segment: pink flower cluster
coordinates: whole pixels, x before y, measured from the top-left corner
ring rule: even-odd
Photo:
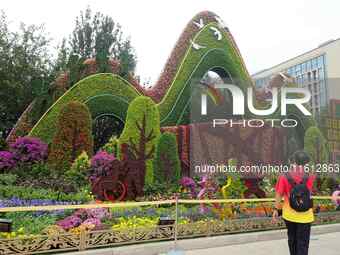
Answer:
[[[101,221],[105,219],[109,219],[111,216],[111,214],[108,209],[104,208],[96,208],[94,209],[83,209],[77,210],[73,215],[69,216],[64,219],[57,222],[57,225],[67,231],[73,228],[80,227],[78,226],[85,225],[94,225],[96,230],[102,226],[102,222]]]

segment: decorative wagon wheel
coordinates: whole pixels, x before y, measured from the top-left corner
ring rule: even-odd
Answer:
[[[102,184],[104,196],[106,200],[113,202],[120,201],[124,199],[126,195],[127,189],[125,184],[124,184],[120,181],[104,181]]]

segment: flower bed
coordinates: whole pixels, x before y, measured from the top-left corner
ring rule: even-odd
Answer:
[[[80,233],[83,228],[88,231],[99,230],[123,230],[133,227],[137,228],[142,227],[150,228],[156,226],[160,218],[165,217],[175,219],[175,205],[163,205],[156,207],[152,206],[106,209],[102,208],[96,209],[60,210],[45,212],[28,212],[6,213],[5,217],[14,220],[13,232],[17,232],[24,227],[26,235],[37,234],[41,231],[46,231],[52,227],[57,227],[61,232],[68,233]],[[263,218],[270,217],[272,213],[272,206],[268,203],[246,203],[242,204],[230,204],[215,206],[206,206],[204,211],[202,211],[201,205],[178,205],[178,224],[182,225],[189,224],[197,224],[201,222],[215,221],[252,220],[258,218]],[[61,205],[79,204],[75,201],[38,200],[26,200],[15,198],[0,201],[0,207],[17,206]],[[320,213],[329,213],[336,212],[336,206],[330,202],[319,205],[317,202],[314,210]],[[16,220],[20,217],[20,221]]]
[[[124,224],[110,229],[91,231],[85,228],[81,228],[76,231],[71,231],[67,232],[55,227],[51,227],[42,235],[30,236],[20,235],[19,237],[6,239],[0,239],[0,250],[6,254],[22,254],[42,252],[48,253],[52,253],[70,250],[80,250],[128,244],[164,240],[170,240],[174,238],[176,229],[177,229],[177,238],[187,238],[203,236],[207,236],[236,233],[244,232],[265,230],[282,228],[284,224],[281,220],[272,225],[270,217],[259,217],[257,218],[252,218],[228,220],[204,220],[193,222],[187,222],[183,221],[179,223],[177,228],[173,225],[168,225],[160,226],[154,221],[138,219],[144,226]],[[314,224],[318,225],[323,224],[336,223],[340,222],[340,214],[337,212],[319,213]]]

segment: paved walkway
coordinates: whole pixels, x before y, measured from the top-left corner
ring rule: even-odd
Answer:
[[[279,255],[289,255],[287,240],[275,240],[273,241],[264,241],[238,245],[234,245],[216,248],[203,249],[187,251],[182,254],[189,255],[224,255],[228,254],[239,255],[268,255],[272,254]],[[340,233],[338,232],[336,233],[332,233],[312,236],[311,238],[309,255],[340,255]]]
[[[278,230],[258,232],[208,237],[202,238],[186,239],[178,241],[178,247],[184,251],[173,251],[174,245],[174,241],[164,242],[155,242],[110,248],[88,250],[81,252],[65,253],[68,255],[224,255],[228,254],[235,255],[289,255],[286,233],[286,230]],[[310,246],[310,251],[309,255],[340,255],[340,224],[330,224],[332,225],[312,226],[312,234]],[[218,247],[216,248],[208,248],[210,247]]]

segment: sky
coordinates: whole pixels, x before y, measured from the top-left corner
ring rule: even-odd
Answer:
[[[244,59],[247,67],[251,74],[279,63],[311,49],[326,41],[340,37],[340,14],[340,1],[333,0],[204,0],[68,0],[0,0],[0,9],[4,10],[13,28],[17,28],[20,22],[28,24],[44,24],[55,46],[60,43],[63,37],[67,37],[73,29],[75,17],[89,5],[94,12],[99,11],[110,16],[122,26],[125,35],[130,36],[132,44],[136,50],[138,61],[136,73],[144,81],[151,79],[151,85],[156,81],[173,47],[185,26],[195,14],[206,9],[214,12],[222,18],[233,35]]]

